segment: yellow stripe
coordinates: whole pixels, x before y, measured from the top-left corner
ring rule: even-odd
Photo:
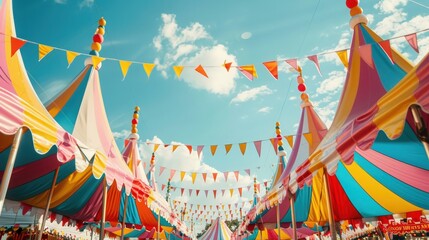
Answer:
[[[325,191],[324,193],[323,186],[323,180],[324,182],[323,173],[323,169],[320,169],[314,177],[313,176],[312,183],[312,191],[311,200],[308,218],[307,221],[314,222],[328,221],[328,212]]]

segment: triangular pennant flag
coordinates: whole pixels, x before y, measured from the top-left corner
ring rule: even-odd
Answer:
[[[196,67],[195,70],[196,71],[207,78],[208,78],[208,76],[203,67],[201,66],[203,65],[200,65]]]
[[[230,62],[226,63],[226,60],[225,60],[223,65],[229,73],[230,67],[231,69],[232,62]]]
[[[238,68],[243,75],[247,78],[252,81],[253,79],[257,77],[256,69],[255,69],[254,65],[247,65],[245,66],[239,66]]]
[[[257,184],[256,185],[258,192],[260,192],[260,184],[259,183]]]
[[[219,173],[213,172],[212,174],[214,181],[215,182],[216,182],[217,174]]]
[[[223,173],[224,175],[225,181],[227,182],[229,172],[225,172]]]
[[[278,143],[278,139],[276,138],[271,138],[270,141],[274,149],[274,150],[276,153],[277,155],[278,149],[277,147]]]
[[[97,68],[100,63],[106,59],[98,56],[93,56],[91,57],[92,59],[93,67]]]
[[[245,169],[245,171],[248,175],[249,176],[250,176],[251,170],[249,169]]]
[[[169,180],[170,178],[170,181],[173,177],[176,171],[176,170],[171,169],[170,172]]]
[[[177,149],[179,145],[172,145],[172,152],[173,152]]]
[[[412,33],[414,34],[405,35],[405,38],[408,42],[411,47],[418,53],[419,53],[419,50],[417,38],[417,34],[416,33]]]
[[[184,188],[181,188],[181,196],[183,196],[184,190]]]
[[[206,181],[207,173],[202,173],[202,177],[204,181],[205,183]]]
[[[242,154],[243,156],[245,154],[247,143],[239,143],[239,147]]]
[[[164,148],[167,148],[169,145],[170,144],[164,144]]]
[[[372,57],[372,48],[371,44],[367,44],[359,47],[359,52],[361,57],[364,62],[372,68],[374,68],[374,65]]]
[[[191,175],[193,185],[194,184],[196,177],[197,173],[196,172],[192,172]]]
[[[209,205],[209,209],[212,210],[212,205]]]
[[[254,141],[254,145],[259,157],[261,156],[261,140],[257,140],[259,141]]]
[[[66,51],[66,59],[67,57],[68,66],[70,66],[70,65],[78,55],[80,55],[79,53],[70,51]]]
[[[312,134],[310,133],[305,133],[303,134],[305,138],[310,146],[310,147],[312,146],[313,138]]]
[[[221,189],[222,195],[223,197],[225,193],[225,189]]]
[[[191,197],[193,189],[188,189],[189,196]]]
[[[208,190],[204,190],[205,194],[206,198],[208,194]]]
[[[186,174],[186,172],[182,171],[181,170],[180,177],[182,182]]]
[[[291,148],[293,148],[293,135],[287,135],[289,136],[284,136],[288,143]]]
[[[230,196],[232,197],[234,190],[235,189],[230,189]]]
[[[200,191],[199,189],[196,189],[196,196],[198,196]]]
[[[201,146],[197,146],[197,153],[199,159],[200,157],[200,155],[204,147],[204,145],[199,145]]]
[[[277,81],[278,79],[278,65],[277,61],[268,61],[270,62],[265,62],[263,63],[264,65],[271,74]]]
[[[17,51],[24,45],[25,45],[27,41],[12,37],[10,37],[11,41],[11,57],[14,56],[14,55],[16,52]]]
[[[189,154],[193,153],[192,152],[192,146],[190,145],[186,145],[187,149],[189,150]]]
[[[297,71],[299,72],[298,62],[297,59],[288,59],[284,61],[287,63]]]
[[[264,186],[267,187],[268,185],[268,181],[264,181]]]
[[[143,168],[146,169],[146,162],[143,162]]]
[[[215,200],[216,198],[216,194],[217,190],[213,190],[213,195]]]
[[[340,60],[343,64],[345,68],[348,68],[348,57],[347,48],[346,50],[338,51],[336,52]]]
[[[165,188],[167,186],[164,184],[162,184],[161,189],[162,192]]]
[[[308,56],[308,59],[314,63],[316,67],[316,68],[318,71],[321,77],[322,75],[320,69],[320,67],[317,55],[311,55],[313,56]]]
[[[161,144],[154,144],[154,147],[153,152],[156,152],[158,149],[160,145]]]
[[[228,154],[232,147],[232,144],[225,144],[226,155],[227,154]]]
[[[132,63],[132,62],[129,61],[119,60],[119,63],[123,77],[123,80],[126,76],[129,68]]]
[[[143,68],[148,78],[150,77],[152,71],[155,66],[155,64],[153,63],[143,63]]]
[[[160,167],[159,176],[161,176],[161,175],[165,169],[166,168],[162,166]]]
[[[249,185],[248,187],[247,185],[247,190],[250,191],[251,187],[251,185]]]
[[[234,174],[237,181],[238,181],[239,177],[239,171],[234,171]]]
[[[393,59],[392,53],[391,49],[390,40],[386,40],[379,42],[379,44],[390,60],[392,64],[394,64]]]
[[[180,78],[180,76],[184,68],[184,66],[173,66],[173,69],[177,77]]]
[[[210,149],[213,157],[215,154],[217,149],[217,145],[212,145],[211,144]]]
[[[39,61],[41,60],[48,54],[52,51],[53,51],[54,48],[50,46],[40,44],[38,45],[39,51]]]

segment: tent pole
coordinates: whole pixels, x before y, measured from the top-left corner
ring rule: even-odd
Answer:
[[[51,189],[50,189],[48,198],[43,216],[42,215],[42,220],[40,232],[37,239],[40,240],[42,239],[43,232],[45,227],[45,225],[49,211],[50,206],[54,190],[56,184],[59,171],[59,167],[55,170],[54,177],[52,183]]]
[[[93,240],[93,228],[91,226],[91,234],[90,237],[91,235],[91,240]]]
[[[102,205],[102,211],[100,225],[100,234],[99,239],[102,240],[104,239],[105,222],[106,214],[107,196],[107,185],[106,178],[104,178],[103,183],[103,188]]]
[[[415,123],[416,129],[418,133],[418,136],[424,147],[427,155],[429,158],[429,135],[423,118],[421,112],[421,107],[417,105],[413,105],[410,107]]]
[[[158,212],[157,227],[157,240],[161,239],[159,238],[160,236],[159,237],[160,231],[160,209]]]
[[[126,195],[125,198],[124,206],[124,210],[122,222],[121,229],[121,238],[119,239],[123,240],[124,238],[124,234],[125,224],[126,216],[128,201],[128,197],[130,196]]]
[[[2,211],[6,197],[6,195],[10,180],[15,162],[17,154],[22,137],[23,129],[19,128],[15,135],[11,148],[8,159],[2,179],[0,189],[0,216]]]
[[[331,236],[331,239],[335,240],[337,239],[336,230],[336,225],[334,220],[332,203],[331,201],[329,184],[328,183],[328,179],[327,172],[326,168],[323,168],[323,174],[324,182],[323,180],[324,186],[324,190],[326,198],[327,204],[329,224]]]
[[[297,236],[296,221],[295,209],[294,202],[294,197],[293,195],[289,195],[291,196],[289,200],[290,200],[291,215],[293,235],[292,238],[293,240],[297,240]]]
[[[276,212],[277,224],[278,240],[282,239],[280,237],[281,233],[280,224],[280,203],[278,203],[278,205],[276,207]]]

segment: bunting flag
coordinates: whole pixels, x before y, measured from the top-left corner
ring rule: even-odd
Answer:
[[[390,60],[393,65],[394,63],[393,58],[391,50],[390,40],[386,40],[379,42],[379,44],[380,46],[386,54]]]
[[[208,195],[208,190],[204,190],[206,198]]]
[[[12,37],[10,37],[11,41],[11,57],[14,56],[15,53],[23,46],[27,43],[27,41]]]
[[[161,187],[161,191],[163,191],[165,189],[166,185],[164,184],[162,184]]]
[[[68,65],[69,67],[71,64],[78,55],[80,55],[79,53],[71,51],[66,51],[66,57]]]
[[[254,65],[247,65],[245,66],[241,66],[237,67],[244,76],[250,80],[253,81],[254,78],[257,78],[257,74]]]
[[[179,145],[172,145],[172,152],[173,152],[177,149]]]
[[[213,190],[213,195],[215,200],[216,198],[216,194],[217,190]],[[205,205],[203,206],[205,207]],[[205,210],[205,208],[203,209]]]
[[[97,68],[100,63],[106,59],[101,57],[95,56],[90,57],[92,58],[93,67]]]
[[[225,189],[221,189],[222,195],[224,198],[225,194]]]
[[[169,146],[169,144],[164,144],[164,148],[170,147]]]
[[[171,169],[170,172],[169,180],[170,178],[170,180],[174,178],[173,177],[175,174],[176,170]]]
[[[200,191],[198,188],[196,191],[196,196],[198,196]]]
[[[313,135],[310,133],[304,133],[303,135],[307,141],[310,147],[312,146],[313,139]]]
[[[48,54],[52,51],[53,51],[54,48],[50,46],[40,44],[38,45],[39,51],[39,61],[40,61]]]
[[[287,63],[292,67],[298,72],[299,72],[298,63],[297,59],[288,59],[284,61]]]
[[[119,63],[123,77],[124,80],[126,76],[129,68],[131,66],[132,62],[129,61],[119,60]]]
[[[200,157],[200,155],[204,147],[204,145],[201,145],[197,146],[197,153],[199,159]]]
[[[151,73],[155,66],[155,64],[153,63],[143,63],[142,65],[145,72],[148,78],[150,77]]]
[[[191,175],[193,185],[195,182],[196,177],[197,173],[196,172],[192,172]]]
[[[311,55],[313,56],[308,56],[308,59],[314,63],[320,75],[321,76],[322,76],[319,63],[317,55]]]
[[[227,154],[228,154],[232,147],[232,144],[225,144],[226,155]]]
[[[224,172],[223,175],[224,173],[225,182],[227,182],[229,172]]]
[[[193,189],[188,189],[189,197],[191,197]]]
[[[277,155],[278,150],[278,146],[277,148],[278,143],[278,139],[276,138],[271,138],[270,141],[274,149],[274,150],[276,153]]]
[[[417,34],[415,33],[407,35],[404,36],[405,38],[408,42],[411,47],[418,53],[419,53],[419,50],[417,38]]]
[[[259,157],[261,156],[261,140],[257,140],[259,141],[254,141],[254,145]]]
[[[160,168],[159,175],[160,177],[161,175],[165,169],[166,168],[161,166]]]
[[[260,184],[259,183],[257,184],[256,185],[258,192],[260,192]]]
[[[284,136],[288,143],[291,148],[293,148],[293,135],[288,135],[290,136]]]
[[[267,187],[268,185],[268,181],[264,181],[264,186]]]
[[[180,78],[182,72],[184,68],[184,66],[173,66],[173,69],[177,77]]]
[[[196,71],[207,78],[208,78],[208,76],[201,64],[199,65],[195,68],[195,72]]]
[[[214,172],[212,174],[214,181],[215,182],[216,182],[217,176],[218,173]]]
[[[234,171],[234,174],[237,181],[238,183],[239,175],[239,171]]]
[[[251,170],[249,169],[245,169],[245,171],[248,175],[249,177],[250,175],[251,171],[250,173]]]
[[[154,144],[154,147],[153,152],[156,152],[158,149],[160,145],[161,144]]]
[[[264,62],[263,64],[274,78],[277,80],[278,80],[278,65],[277,61],[271,61],[267,62]]]
[[[374,63],[372,57],[372,48],[371,44],[367,44],[359,47],[359,52],[362,59],[366,64],[372,68],[374,68]]]
[[[193,153],[192,152],[192,145],[186,145],[187,149],[189,150],[189,154]]]
[[[181,188],[181,196],[183,196],[184,190],[184,188]]]
[[[212,156],[214,156],[216,152],[217,148],[217,145],[211,145],[210,148]]]
[[[180,177],[182,182],[186,174],[186,172],[182,171],[181,170]]]
[[[235,189],[230,189],[230,196],[232,197],[234,190]]]
[[[202,177],[204,181],[205,182],[206,182],[207,174],[208,173],[202,173]]]
[[[242,154],[243,156],[245,154],[247,143],[239,143],[239,147]]]
[[[343,51],[338,51],[336,52],[340,60],[343,64],[346,69],[348,68],[348,55],[347,50],[341,50]]]
[[[231,69],[232,62],[230,62],[226,63],[226,60],[225,60],[223,65],[229,73],[230,67]]]

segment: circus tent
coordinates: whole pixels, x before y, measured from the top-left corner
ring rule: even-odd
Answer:
[[[278,236],[278,229],[268,229],[260,230],[256,228],[255,229],[251,234],[247,232],[237,237],[233,237],[232,239],[241,240],[257,240],[264,239],[262,240],[274,239],[293,239],[293,232],[292,228],[281,228],[280,231],[280,238]],[[297,231],[297,239],[302,239],[312,235],[315,233],[311,230],[307,228],[299,228]]]
[[[199,240],[226,240],[224,239],[229,240],[231,237],[232,232],[231,231],[226,224],[224,220],[218,218],[214,220],[213,220],[211,225],[204,234],[200,237],[199,236]]]

